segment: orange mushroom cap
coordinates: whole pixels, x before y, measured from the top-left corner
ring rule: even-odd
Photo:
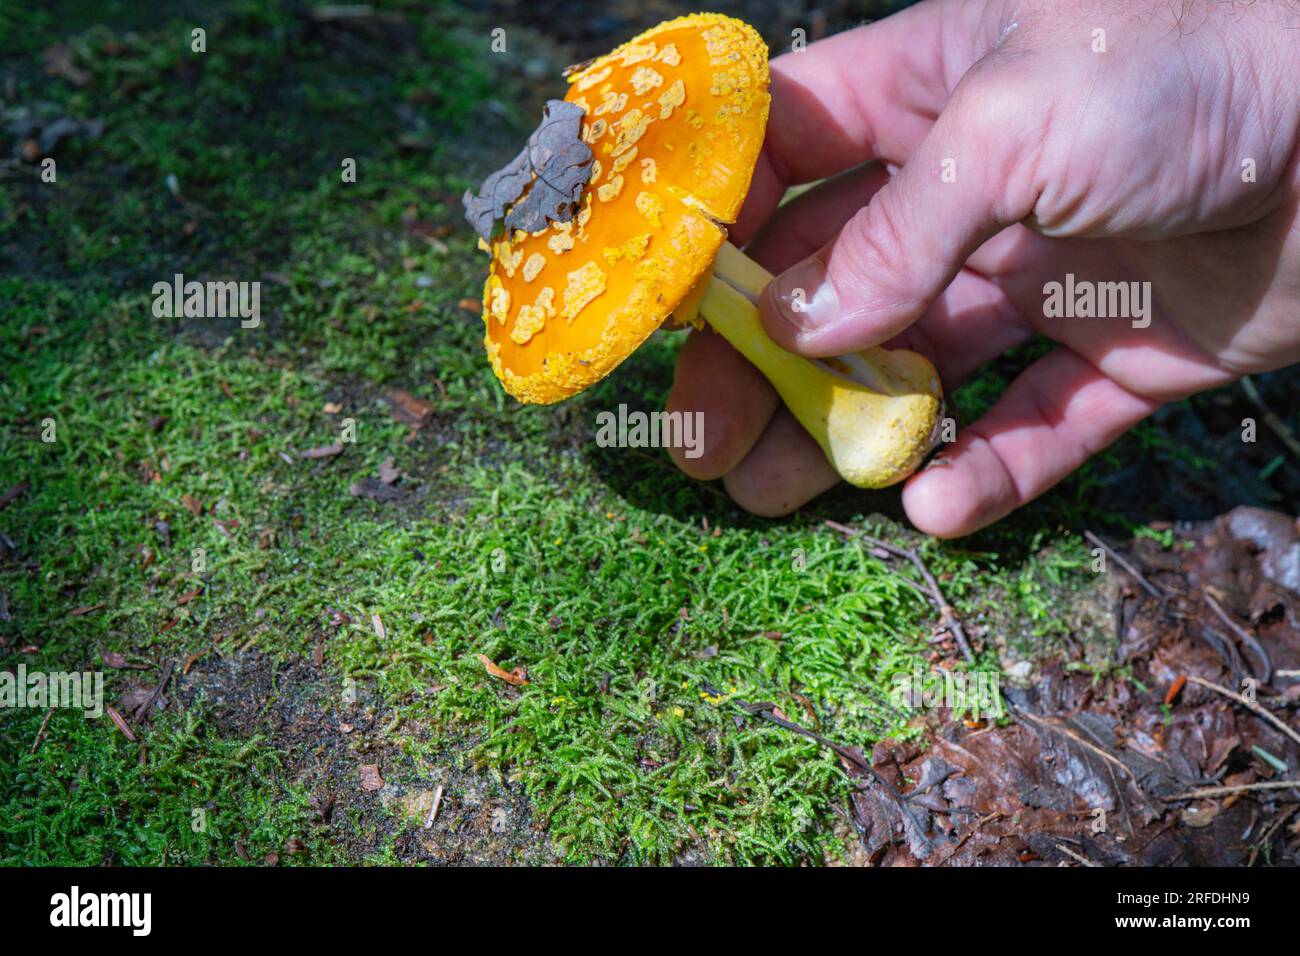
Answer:
[[[744,22],[720,15],[695,14],[664,22],[570,75],[566,100],[583,108],[582,137],[595,154],[576,218],[533,233],[517,230],[491,244],[492,262],[484,293],[485,345],[495,373],[510,394],[524,402],[551,403],[575,394],[606,376],[660,326],[708,270],[744,200],[764,138],[769,104],[767,50],[760,36]]]

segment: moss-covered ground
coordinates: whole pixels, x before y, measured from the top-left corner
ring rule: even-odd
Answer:
[[[900,523],[896,494],[833,493],[783,521],[754,520],[732,507],[720,486],[691,483],[659,452],[595,447],[594,415],[617,404],[661,408],[680,337],[663,334],[599,387],[556,407],[522,407],[503,395],[483,357],[476,311],[484,264],[460,215],[460,192],[512,151],[534,108],[517,84],[555,51],[538,32],[519,31],[516,52],[496,60],[484,53],[494,21],[451,5],[385,4],[404,26],[319,24],[289,2],[242,0],[159,10],[158,4],[0,5],[0,106],[104,121],[103,136],[61,143],[54,184],[31,165],[0,167],[0,493],[21,486],[0,514],[0,666],[104,672],[110,706],[176,667],[166,709],[129,722],[133,743],[109,720],[56,711],[30,709],[0,712],[0,862],[38,864],[449,862],[824,863],[845,855],[838,809],[851,785],[832,752],[740,712],[728,699],[763,700],[848,746],[916,732],[914,714],[890,704],[893,675],[955,661],[951,646],[931,642],[935,613],[906,577],[822,525],[829,517],[920,548],[985,651],[975,666],[996,670],[1007,653],[1025,656],[1108,621],[1068,609],[1096,586],[1082,529],[1127,532],[1162,513],[1153,488],[1146,517],[1117,501],[1113,480],[1136,460],[1176,463],[1182,474],[1212,473],[1213,463],[1162,424],[1145,426],[1043,501],[994,531],[955,545],[920,541]],[[180,271],[186,278],[261,281],[261,324],[154,317],[152,286]],[[955,397],[963,419],[989,403],[1027,353],[991,370]],[[392,502],[349,493],[389,458],[402,473]],[[43,68],[53,45],[67,43],[83,83]],[[394,389],[427,403],[420,428],[394,417]],[[528,680],[516,686],[489,674],[479,655]],[[341,455],[304,459],[301,452],[337,442]],[[1259,468],[1262,489],[1286,470],[1276,463]],[[190,52],[193,27],[206,28],[206,53]],[[442,786],[439,817],[424,828],[432,793]],[[356,159],[356,183],[341,181],[343,159]]]

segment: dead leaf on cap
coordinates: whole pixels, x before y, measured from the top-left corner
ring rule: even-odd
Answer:
[[[585,114],[581,106],[561,100],[549,100],[544,108],[541,123],[529,138],[528,145],[506,166],[486,178],[477,196],[467,190],[462,199],[468,222],[485,241],[491,240],[496,220],[504,217],[507,231],[522,230],[534,232],[548,228],[548,222],[570,222],[576,215],[579,198],[592,173],[592,151],[581,139],[581,121]]]

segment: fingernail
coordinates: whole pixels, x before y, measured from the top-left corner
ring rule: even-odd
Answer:
[[[779,312],[795,328],[807,331],[821,328],[831,323],[839,314],[839,300],[834,288],[828,280],[824,263],[816,256],[797,264],[779,275],[772,283],[771,299]]]

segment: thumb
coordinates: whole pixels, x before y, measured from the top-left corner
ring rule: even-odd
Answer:
[[[768,334],[786,349],[817,358],[843,354],[882,343],[913,323],[944,290],[976,249],[1004,228],[1029,216],[1039,193],[1032,172],[1045,126],[1045,99],[1028,83],[968,77],[962,81],[921,144],[903,166],[844,226],[836,239],[808,258],[777,275],[759,301]]]

